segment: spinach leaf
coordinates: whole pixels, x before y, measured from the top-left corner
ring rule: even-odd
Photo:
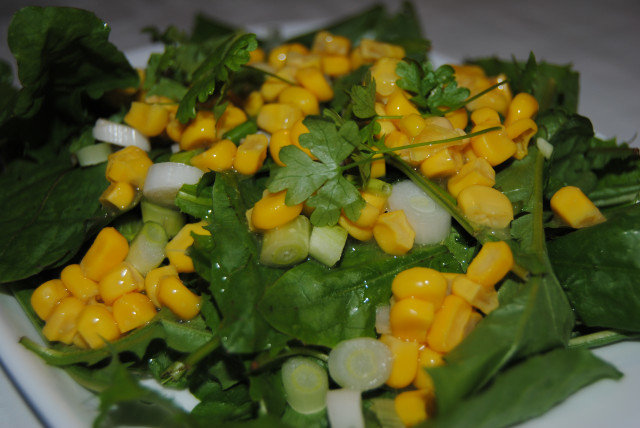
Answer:
[[[257,405],[251,399],[249,392],[249,388],[243,384],[238,384],[224,391],[219,383],[210,381],[198,387],[193,393],[202,401],[192,409],[192,416],[201,422],[203,426],[210,426],[212,422],[237,421],[241,421],[251,419],[254,415]]]
[[[35,274],[49,267],[61,265],[75,255],[85,240],[90,234],[108,223],[109,218],[98,201],[99,197],[108,185],[105,175],[105,164],[84,168],[72,169],[67,155],[55,157],[45,157],[43,162],[24,160],[15,160],[0,178],[0,185],[5,191],[0,194],[0,205],[4,208],[0,214],[0,227],[3,231],[0,241],[0,283],[15,281]]]
[[[393,277],[402,270],[416,266],[426,266],[455,272],[460,270],[459,264],[443,246],[427,246],[414,248],[409,254],[399,257],[389,257],[371,243],[359,243],[348,247],[339,266],[331,269],[313,260],[308,261],[287,271],[268,289],[260,303],[259,308],[269,322],[279,330],[300,340],[309,345],[335,346],[339,342],[346,339],[365,336],[374,337],[375,310],[377,306],[387,304],[391,294],[390,288]]]
[[[588,350],[557,349],[543,355],[532,357],[499,374],[493,383],[481,392],[462,402],[455,411],[440,415],[424,424],[425,427],[458,427],[462,426],[487,427],[503,427],[510,426],[542,414],[578,390],[602,378],[618,379],[623,375],[612,366],[596,357]]]
[[[595,226],[575,231],[549,242],[549,254],[556,273],[564,288],[578,316],[587,326],[614,328],[631,331],[640,331],[640,316],[637,311],[640,306],[640,287],[637,286],[640,272],[640,205],[636,204],[632,206],[612,212],[608,217],[607,221]]]

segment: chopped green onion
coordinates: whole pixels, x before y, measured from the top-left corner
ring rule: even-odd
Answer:
[[[151,270],[159,266],[165,258],[165,247],[168,241],[167,236],[163,227],[157,223],[153,222],[146,222],[131,243],[129,251],[126,260],[134,266],[138,272],[144,276]]]
[[[199,149],[190,150],[186,151],[179,151],[170,155],[169,161],[172,162],[185,164],[190,166],[190,160],[195,156],[205,151],[200,147]]]
[[[392,190],[392,185],[382,180],[374,178],[371,178],[367,183],[364,190],[367,192],[374,194],[378,196],[387,197],[391,194]]]
[[[113,144],[124,147],[134,145],[145,151],[150,151],[151,147],[147,138],[137,130],[129,126],[100,118],[96,122],[92,131],[93,137],[97,140]]]
[[[312,359],[303,357],[291,357],[282,365],[282,379],[287,401],[292,408],[299,413],[306,414],[315,413],[326,408],[326,396],[328,389],[328,377],[325,369]]]
[[[548,159],[551,157],[554,148],[553,145],[543,138],[540,137],[536,139],[536,145],[545,158]]]
[[[223,139],[228,139],[232,141],[237,144],[244,138],[248,135],[258,132],[258,128],[256,122],[252,120],[248,120],[228,131],[223,135]]]
[[[392,363],[392,354],[388,347],[380,341],[366,337],[360,337],[340,342],[330,353],[328,363],[330,376],[342,387],[360,391],[364,391],[376,388],[385,383],[391,373]]]
[[[361,395],[360,391],[348,389],[328,390],[326,401],[327,401],[327,410],[329,422],[332,428],[365,428],[364,417],[362,412]]]
[[[330,267],[336,264],[341,257],[347,239],[348,233],[345,229],[338,225],[333,226],[313,227],[311,234],[309,245],[309,255],[324,264]]]
[[[309,252],[310,230],[311,226],[308,218],[301,215],[295,219],[284,225],[268,231],[264,233],[260,257],[260,262],[266,265],[281,266],[286,266],[301,262],[307,258]]]
[[[175,198],[180,188],[185,184],[197,184],[204,172],[195,167],[175,162],[162,162],[151,165],[148,171],[144,186],[143,193],[146,199],[163,206],[171,207],[175,205]]]
[[[378,334],[391,334],[390,321],[390,305],[377,306],[376,308],[375,329]]]
[[[81,167],[95,165],[108,161],[108,156],[112,153],[111,144],[107,143],[98,143],[87,146],[81,148],[76,151],[75,154]]]
[[[395,409],[395,401],[391,398],[374,398],[369,401],[371,401],[371,405],[369,409],[375,414],[382,427],[387,428],[404,428],[405,426],[399,417]]]
[[[143,222],[154,222],[160,224],[164,229],[169,239],[173,238],[185,224],[185,220],[183,214],[178,210],[158,205],[144,199],[143,199],[140,204]]]

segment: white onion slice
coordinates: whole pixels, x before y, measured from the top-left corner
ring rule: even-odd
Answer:
[[[346,389],[328,390],[326,401],[329,421],[332,428],[365,428],[364,419],[361,406],[361,394],[359,391]]]
[[[377,333],[382,335],[385,334],[391,334],[390,321],[390,305],[385,305],[379,306],[376,309],[375,328]]]
[[[536,144],[538,148],[545,158],[548,159],[551,157],[554,148],[553,145],[546,140],[540,137],[536,139]]]
[[[361,337],[342,341],[330,352],[328,362],[329,372],[334,381],[342,387],[360,391],[364,391],[377,388],[386,382],[391,373],[393,358],[390,350],[385,344],[375,339],[367,337]]]
[[[93,129],[93,137],[97,140],[114,144],[119,146],[126,147],[131,145],[136,146],[145,151],[149,151],[151,148],[148,139],[138,131],[131,127],[126,125],[117,123],[100,118],[96,122]]]
[[[410,180],[404,180],[393,185],[391,194],[387,202],[391,211],[403,210],[409,223],[415,232],[415,244],[435,244],[444,240],[449,235],[451,224],[451,217],[449,213],[430,197],[426,193]]]
[[[173,143],[170,148],[172,153],[177,153],[181,150],[179,144],[177,143]]]
[[[149,169],[145,181],[143,192],[145,198],[154,203],[165,206],[174,206],[174,200],[180,188],[185,184],[197,184],[201,177],[204,173],[198,168],[181,163],[171,162],[154,163]]]
[[[81,148],[76,151],[75,154],[81,167],[88,166],[96,165],[107,161],[108,157],[111,153],[111,145],[107,143],[99,143],[86,146]]]

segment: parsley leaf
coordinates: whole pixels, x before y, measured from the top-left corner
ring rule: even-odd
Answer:
[[[286,204],[295,204],[307,201],[308,205],[316,208],[310,218],[315,226],[333,225],[337,223],[342,208],[349,219],[356,220],[365,203],[354,184],[343,177],[343,163],[352,153],[360,140],[357,124],[350,120],[339,126],[332,121],[316,117],[308,117],[303,121],[310,133],[300,135],[300,144],[311,151],[318,161],[313,160],[298,148],[294,146],[283,147],[280,153],[280,158],[287,166],[273,170],[268,188],[272,193],[287,189]]]
[[[364,119],[369,118],[376,115],[375,108],[375,101],[376,87],[375,82],[371,77],[369,72],[366,77],[363,85],[353,85],[349,93],[352,103],[352,110],[354,115],[359,118]]]
[[[195,118],[197,101],[204,102],[214,93],[218,82],[227,81],[231,72],[240,70],[241,66],[249,61],[250,53],[258,47],[255,34],[239,34],[231,36],[217,47],[213,53],[198,67],[193,76],[194,82],[180,103],[176,117],[185,124],[189,119]]]

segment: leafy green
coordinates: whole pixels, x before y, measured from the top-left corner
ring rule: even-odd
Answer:
[[[300,144],[318,158],[319,162],[314,161],[297,147],[293,146],[284,147],[280,152],[280,158],[287,166],[274,170],[268,187],[271,192],[277,192],[287,189],[286,203],[292,205],[307,201],[308,205],[315,208],[309,220],[316,226],[336,225],[343,207],[347,217],[355,221],[365,203],[354,184],[344,178],[342,164],[354,150],[359,141],[358,129],[355,122],[349,121],[339,127],[334,123],[317,117],[307,117],[303,122],[310,131],[300,136]]]
[[[637,285],[637,279],[640,274],[640,261],[637,256],[640,250],[640,205],[635,205],[613,212],[604,223],[572,232],[549,242],[549,254],[556,273],[565,290],[579,318],[588,326],[614,328],[630,331],[640,331],[640,319],[637,314],[640,303],[640,291]]]
[[[355,116],[361,119],[370,118],[376,114],[375,107],[376,89],[375,82],[369,73],[362,85],[352,85],[350,92],[350,96],[353,104],[352,109]]]
[[[494,382],[481,392],[462,402],[456,410],[428,420],[424,427],[458,427],[463,426],[486,427],[506,427],[540,415],[547,411],[581,388],[603,378],[618,379],[623,375],[609,364],[599,359],[587,350],[577,350],[557,349],[542,355],[532,357],[496,376]]]
[[[204,424],[209,425],[213,422],[234,421],[252,419],[257,404],[250,400],[249,388],[242,383],[225,390],[216,382],[208,382],[198,388],[194,393],[201,401],[192,411],[192,415]]]
[[[460,271],[459,265],[447,250],[441,246],[415,248],[405,256],[393,257],[385,254],[374,245],[365,243],[352,245],[347,249],[339,266],[331,269],[313,260],[308,261],[285,272],[272,286],[267,289],[259,307],[261,311],[270,323],[279,330],[300,340],[309,345],[335,346],[339,342],[346,339],[365,336],[371,337],[375,336],[374,326],[376,306],[388,304],[392,279],[400,271],[415,266],[426,266],[442,268],[452,272]]]
[[[346,118],[348,113],[345,108],[350,105],[352,98],[350,92],[354,85],[359,85],[363,82],[370,68],[368,65],[364,65],[346,75],[340,77],[334,80],[333,83],[334,96],[330,103],[330,107],[335,111],[341,113]]]
[[[434,70],[432,64],[426,61],[420,63],[413,61],[402,61],[397,64],[396,72],[400,78],[397,82],[398,87],[406,90],[415,95],[410,100],[422,110],[431,113],[437,113],[439,107],[448,107],[452,108],[462,103],[470,94],[469,90],[465,88],[459,88],[455,80],[453,67],[447,65],[443,65]]]

